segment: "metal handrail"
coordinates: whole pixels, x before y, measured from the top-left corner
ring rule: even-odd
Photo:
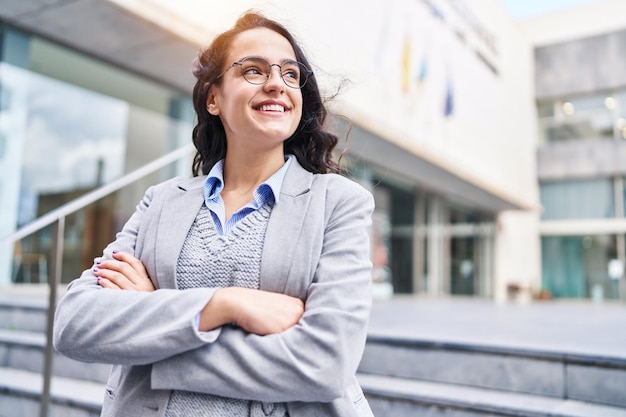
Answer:
[[[0,238],[0,246],[15,242],[50,225],[54,225],[51,253],[52,268],[48,280],[49,291],[46,333],[46,346],[44,354],[43,381],[42,393],[40,401],[40,417],[47,417],[49,405],[53,355],[53,345],[52,341],[54,316],[57,296],[57,289],[62,271],[62,259],[64,239],[65,221],[66,217],[111,194],[121,189],[139,179],[160,169],[191,153],[195,148],[190,144],[170,152],[110,183],[102,186],[58,208],[4,237]]]
[[[0,246],[17,241],[52,224],[56,221],[69,215],[120,189],[145,176],[164,167],[169,164],[192,152],[195,148],[192,144],[188,144],[169,153],[131,172],[120,178],[102,186],[72,201],[65,204],[42,216],[9,235],[0,238]]]

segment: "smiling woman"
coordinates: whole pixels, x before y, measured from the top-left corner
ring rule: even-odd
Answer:
[[[283,26],[256,13],[248,13],[199,54],[195,68],[196,81],[193,98],[197,119],[192,138],[197,151],[193,164],[194,179],[177,178],[149,188],[130,220],[89,270],[71,283],[56,312],[54,341],[58,351],[75,359],[114,364],[101,415],[166,416],[373,416],[355,376],[364,348],[371,301],[370,225],[373,208],[372,194],[342,175],[332,153],[338,138],[324,128],[326,112],[313,72],[301,48]]]

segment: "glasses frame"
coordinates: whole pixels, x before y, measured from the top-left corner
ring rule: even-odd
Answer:
[[[293,60],[287,60],[282,63],[284,64],[271,63],[262,57],[256,56],[249,56],[242,58],[238,61],[233,62],[230,66],[216,77],[216,81],[220,78],[236,65],[241,65],[241,74],[245,81],[253,85],[263,85],[267,83],[271,76],[273,66],[277,66],[279,69],[280,77],[285,85],[290,88],[297,89],[302,89],[306,84],[310,76],[314,75],[313,71],[301,62]],[[269,67],[269,72],[267,73],[264,81],[260,83],[256,83],[248,80],[243,72],[243,63],[249,59],[255,59],[265,61]],[[301,79],[303,74],[305,74],[305,80],[297,86],[290,85],[285,81],[282,69],[286,62],[291,63],[297,63],[305,72],[300,74]]]

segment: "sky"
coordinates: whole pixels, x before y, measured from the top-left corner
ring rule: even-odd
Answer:
[[[534,17],[538,15],[562,10],[579,5],[596,2],[599,0],[500,0],[513,18],[517,19],[521,19],[529,17]]]

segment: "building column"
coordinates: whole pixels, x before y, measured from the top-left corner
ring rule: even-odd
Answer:
[[[427,288],[429,287],[425,281],[425,270],[424,265],[425,259],[425,252],[424,247],[426,243],[425,224],[426,198],[424,193],[417,190],[415,193],[415,208],[413,230],[413,293],[417,294],[426,292]]]
[[[616,234],[616,248],[617,258],[620,262],[622,266],[621,278],[619,280],[619,297],[621,301],[626,301],[626,275],[624,271],[624,265],[626,265],[626,240],[624,234],[618,231]],[[617,218],[624,218],[624,208],[623,193],[624,187],[623,178],[617,175],[614,179],[614,194],[615,216]]]
[[[427,248],[428,268],[427,272],[428,282],[428,294],[434,296],[438,296],[444,293],[446,287],[445,278],[446,276],[444,264],[444,242],[443,205],[442,200],[438,197],[433,196],[429,201],[428,208],[427,240],[428,240]]]

